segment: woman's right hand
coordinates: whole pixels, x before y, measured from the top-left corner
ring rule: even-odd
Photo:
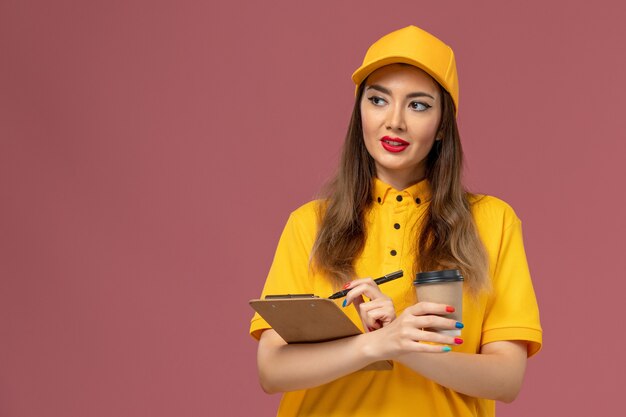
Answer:
[[[347,283],[344,289],[350,289],[343,303],[344,307],[353,304],[361,318],[364,328],[371,332],[387,325],[393,321],[396,317],[394,305],[392,299],[388,296],[382,293],[378,285],[370,278],[362,278]],[[364,302],[364,296],[371,301]]]
[[[449,318],[441,317],[451,313],[451,308],[443,304],[421,302],[407,308],[394,320],[382,328],[368,334],[368,341],[366,349],[367,354],[376,360],[386,360],[393,359],[401,355],[413,352],[422,352],[443,353],[450,350],[449,345],[456,345],[462,343],[462,338],[440,334],[433,331],[423,329],[459,329],[463,325]]]

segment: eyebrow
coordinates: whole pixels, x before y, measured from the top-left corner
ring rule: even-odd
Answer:
[[[428,97],[434,100],[435,100],[435,97],[427,93],[423,92],[414,92],[406,95],[406,98],[424,97]],[[388,95],[392,95],[390,90],[384,87],[379,85],[374,84],[367,87],[368,90],[371,89],[377,90],[383,93]]]

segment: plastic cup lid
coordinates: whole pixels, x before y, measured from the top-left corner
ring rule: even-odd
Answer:
[[[413,283],[414,285],[432,283],[448,282],[452,282],[463,281],[464,279],[461,273],[458,269],[452,269],[448,270],[444,270],[421,272],[416,274],[416,278]]]

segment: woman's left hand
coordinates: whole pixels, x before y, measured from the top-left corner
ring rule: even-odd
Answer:
[[[343,307],[353,304],[359,313],[364,327],[369,331],[373,331],[385,326],[393,321],[396,317],[395,310],[392,299],[381,292],[377,284],[370,278],[363,278],[352,281],[345,286],[344,289],[350,289],[344,301]],[[362,296],[365,296],[371,300],[366,302]]]

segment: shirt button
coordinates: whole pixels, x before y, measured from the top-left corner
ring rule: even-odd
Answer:
[[[396,229],[400,229],[400,224],[396,223],[394,225],[395,230]]]
[[[391,250],[390,253],[392,256],[396,256],[397,254],[396,250]]]
[[[381,203],[382,200],[381,197],[378,197],[377,199],[378,203]]]
[[[421,199],[418,197],[419,198],[415,198],[416,203],[419,204],[421,203]]]
[[[404,199],[403,198],[401,195],[398,195],[396,198],[397,201],[400,202]]]

